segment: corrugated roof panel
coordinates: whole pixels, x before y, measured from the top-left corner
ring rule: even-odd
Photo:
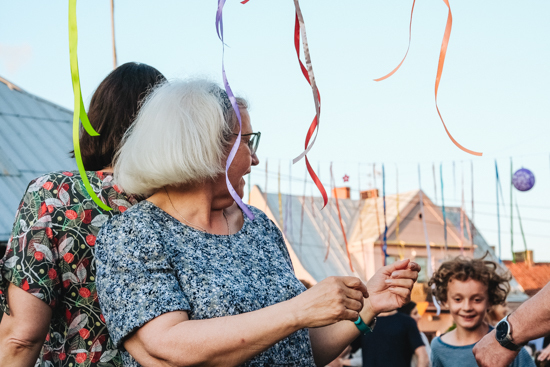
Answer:
[[[72,112],[68,110],[26,92],[10,89],[5,83],[0,83],[0,231],[0,243],[8,240],[17,207],[28,184],[34,178],[51,171],[76,169],[76,164],[69,156],[69,152],[72,148]]]

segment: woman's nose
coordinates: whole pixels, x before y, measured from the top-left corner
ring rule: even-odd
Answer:
[[[253,166],[257,166],[259,163],[259,159],[256,153],[255,153],[251,156],[252,160],[251,165]]]

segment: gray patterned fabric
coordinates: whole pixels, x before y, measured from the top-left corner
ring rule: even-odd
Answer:
[[[244,225],[238,233],[228,236],[205,233],[185,225],[148,201],[143,201],[104,224],[97,238],[96,247],[97,275],[96,284],[101,306],[109,332],[114,342],[121,349],[125,366],[141,366],[122,348],[122,341],[131,333],[155,317],[176,310],[186,310],[191,320],[207,319],[251,312],[293,298],[306,289],[295,276],[282,235],[277,227],[258,209],[250,207],[256,218],[252,221],[244,215]],[[302,329],[286,338],[248,362],[243,366],[315,366],[312,353],[308,329]]]

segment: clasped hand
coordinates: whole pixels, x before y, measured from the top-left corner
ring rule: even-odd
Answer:
[[[294,299],[298,303],[296,310],[305,327],[319,327],[329,325],[344,320],[355,321],[364,307],[368,307],[375,315],[397,309],[409,301],[412,288],[420,270],[419,265],[406,259],[381,268],[374,275],[365,285],[359,278],[346,276],[340,277],[328,277]]]

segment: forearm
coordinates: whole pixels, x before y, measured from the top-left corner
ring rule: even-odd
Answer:
[[[359,330],[353,322],[349,321],[342,321],[335,324],[319,328],[309,329],[312,347],[315,361],[318,366],[323,366],[330,362],[340,355],[341,352],[357,338],[360,334]],[[362,319],[366,324],[370,324],[374,318],[375,314],[370,307],[370,303],[366,301],[363,309],[360,314]]]
[[[295,314],[291,302],[287,301],[252,312],[237,315],[201,320],[190,320],[177,323],[161,335],[152,338],[158,340],[152,345],[147,346],[148,342],[141,345],[124,344],[129,352],[139,361],[139,347],[145,347],[151,357],[175,366],[238,366],[251,359],[299,329],[304,328]]]
[[[547,335],[550,330],[550,285],[547,285],[533,297],[524,303],[515,311],[510,315],[509,320],[512,327],[512,334],[515,344],[524,344],[531,340]]]
[[[418,359],[418,367],[429,367],[429,358],[425,347],[420,347],[416,349],[415,353]]]

